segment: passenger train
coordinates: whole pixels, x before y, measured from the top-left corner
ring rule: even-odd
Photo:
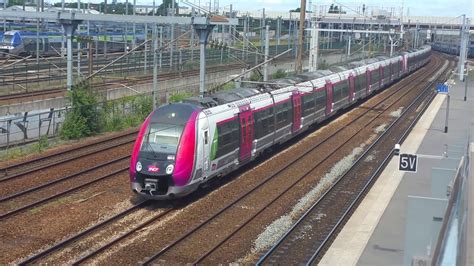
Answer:
[[[434,51],[437,51],[445,53],[459,56],[460,50],[460,44],[458,43],[447,43],[438,42],[431,44],[431,46]],[[467,57],[470,58],[474,58],[474,41],[469,41],[469,43],[467,49]]]
[[[13,55],[20,56],[31,55],[35,55],[37,50],[36,44],[38,41],[39,47],[39,53],[43,56],[55,56],[62,46],[63,38],[63,34],[60,32],[41,32],[38,36],[36,32],[14,30],[4,32],[2,37],[0,35],[0,57],[7,57]],[[125,46],[125,39],[128,43],[132,43],[133,38],[133,34],[126,34],[118,32],[107,32],[105,33],[90,33],[89,35],[80,33],[81,36],[89,36],[96,41],[98,52],[102,53],[104,49],[104,43],[106,41],[107,51],[114,52],[123,51]],[[145,38],[145,33],[135,33],[136,43],[144,42]],[[73,39],[73,45],[75,51],[77,47],[77,42]]]
[[[359,64],[354,68],[335,73],[326,70],[303,74],[292,78],[276,80],[263,88],[241,88],[226,92],[222,92],[202,98],[196,97],[190,98],[180,103],[162,105],[151,113],[142,124],[133,148],[129,172],[132,190],[146,198],[157,199],[167,199],[185,196],[194,191],[202,184],[214,177],[224,175],[253,160],[268,148],[284,142],[305,131],[312,125],[328,119],[339,111],[350,106],[389,85],[426,64],[430,59],[431,47],[425,46],[415,51],[407,52],[392,58],[382,58],[371,63]]]

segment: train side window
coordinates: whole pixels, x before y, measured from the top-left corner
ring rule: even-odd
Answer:
[[[316,110],[318,110],[318,111],[326,108],[326,90],[324,89],[316,92]]]
[[[206,131],[208,130],[204,131],[204,141],[207,146],[208,142],[208,131]]]
[[[229,153],[233,151],[239,147],[240,136],[239,129],[240,128],[239,123],[236,118],[234,120],[221,124],[217,124],[218,144],[216,158],[220,157]]]
[[[275,124],[274,125],[273,107],[267,109],[255,112],[254,115],[255,122],[254,123],[254,130],[255,138],[258,139],[263,137],[273,132]]]
[[[302,96],[303,115],[304,116],[306,116],[312,113],[314,113],[315,109],[315,104],[316,104],[314,100],[314,95],[315,94],[311,93]]]
[[[290,109],[292,109],[290,104],[288,100],[287,102],[280,104],[276,105],[275,109],[276,113],[276,120],[277,128],[281,128],[291,123],[291,114]]]

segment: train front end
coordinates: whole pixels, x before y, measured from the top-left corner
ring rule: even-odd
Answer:
[[[0,40],[0,58],[4,57],[8,57],[11,55],[19,55],[23,50],[23,48],[21,36],[19,31],[6,31],[3,35],[3,36]]]
[[[191,182],[193,177],[195,162],[195,155],[197,147],[197,140],[196,127],[198,116],[200,109],[193,105],[180,103],[162,106],[151,113],[142,125],[135,143],[132,154],[130,166],[130,178],[132,190],[146,198],[155,199],[167,199],[185,196],[197,189],[200,184]]]

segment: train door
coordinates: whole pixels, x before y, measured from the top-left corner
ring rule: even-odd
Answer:
[[[254,134],[254,126],[253,128],[254,123],[251,110],[249,105],[239,106],[240,111],[239,116],[240,126],[241,130],[240,135],[240,149],[239,158],[241,162],[245,160],[250,159],[251,155],[252,145]]]
[[[383,78],[384,70],[386,70],[386,67],[382,67],[382,65],[380,65],[379,68],[379,89],[382,89],[383,84],[384,86]]]
[[[369,69],[367,69],[366,72],[366,77],[367,91],[367,95],[369,95],[371,93],[372,89],[371,90],[372,85],[371,78],[371,74]]]
[[[210,163],[211,143],[210,134],[208,119],[205,115],[205,117],[199,120],[200,125],[202,134],[202,161],[203,163],[202,168],[203,172],[202,177],[206,177],[210,174],[208,173],[209,169]]]
[[[293,91],[292,97],[293,109],[293,126],[292,131],[295,132],[300,129],[301,125],[302,108],[301,105],[301,96],[298,91]]]
[[[404,54],[406,55],[403,55],[403,74],[407,74],[408,72],[408,54]]]
[[[351,73],[349,76],[349,99],[349,103],[353,101],[355,96],[355,82],[354,75]]]
[[[391,83],[394,79],[394,65],[391,61],[390,64],[390,76],[389,80]]]
[[[331,112],[332,114],[334,104],[333,101],[333,86],[332,82],[328,80],[327,82],[326,80],[325,90],[326,88],[326,115],[329,115]]]

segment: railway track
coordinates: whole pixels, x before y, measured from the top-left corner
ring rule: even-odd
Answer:
[[[384,133],[378,138],[336,182],[327,190],[291,228],[269,251],[260,258],[256,265],[280,263],[315,265],[322,257],[342,227],[349,218],[393,155],[392,147],[397,143],[401,143],[406,137],[429,105],[436,94],[432,89],[436,81],[441,82],[447,78],[446,73],[429,84],[405,110],[401,116],[391,123]],[[375,153],[385,154],[385,157],[379,159],[376,165],[367,159]]]
[[[0,184],[10,180],[18,178],[54,166],[74,160],[102,152],[106,150],[111,149],[123,144],[134,143],[137,131],[133,131],[118,135],[105,140],[94,141],[88,144],[69,149],[70,150],[52,153],[48,155],[35,158],[30,160],[4,166],[0,170],[3,175],[0,179]]]
[[[354,122],[337,131],[292,160],[270,175],[262,178],[262,182],[211,216],[146,259],[143,264],[148,265],[158,261],[164,263],[181,259],[185,259],[182,254],[186,254],[186,258],[191,258],[195,260],[182,262],[195,264],[204,263],[215,263],[220,260],[209,260],[213,253],[220,248],[233,237],[254,221],[264,212],[271,209],[276,204],[285,204],[283,198],[296,188],[301,181],[312,176],[317,168],[323,165],[333,156],[340,152],[346,145],[350,145],[355,138],[360,137],[365,128],[371,128],[370,125],[384,116],[387,116],[387,112],[402,100],[411,97],[414,91],[406,89],[400,96],[396,96],[400,91],[394,92],[382,102],[370,108],[354,119]],[[204,230],[217,232],[217,225],[223,221],[233,221],[226,227],[232,228],[219,236],[219,240],[208,241],[213,244],[202,244],[200,251],[195,253],[185,252],[185,247],[197,242],[203,243],[195,239],[203,235]],[[268,183],[272,182],[276,179],[290,179],[287,186],[278,191],[270,194],[265,190]],[[249,206],[245,202],[251,197],[259,197],[263,198],[261,206],[253,207],[251,216],[243,211],[239,206]],[[321,151],[332,151],[319,160],[314,160]],[[340,137],[346,134],[338,144],[332,143],[336,138]],[[358,122],[357,131],[352,127]],[[407,80],[416,81],[416,76]],[[434,73],[433,69],[428,74]],[[390,99],[393,95],[396,99]],[[235,219],[228,218],[235,217]]]
[[[284,172],[291,172],[303,158],[315,153],[337,135],[350,128],[352,125],[347,125],[335,131],[334,134],[321,141],[271,175],[264,178],[259,184],[207,218],[202,221],[173,241],[166,243],[164,247],[158,252],[150,256],[141,263],[147,264],[154,263],[158,258],[162,262],[171,261],[166,258],[177,258],[171,253],[179,246],[184,246],[198,235],[200,230],[212,226],[225,220],[223,216],[228,215],[229,211],[239,212],[239,206],[245,206],[244,202],[248,196],[255,196],[257,192],[279,175]],[[226,232],[225,237],[220,237],[219,241],[210,245],[203,244],[207,250],[199,255],[192,258],[196,258],[192,263],[207,263],[206,259],[216,250],[224,244],[263,212],[297,185],[301,179],[305,178],[310,173],[314,170],[314,167],[288,186],[271,200],[266,202],[264,207],[260,206],[258,211],[251,216],[243,220],[235,221],[238,226],[229,226],[234,229],[230,232]],[[121,230],[117,236],[92,249],[86,250],[83,248],[78,257],[73,259],[68,262],[73,264],[86,263],[91,259],[124,240],[145,227],[163,220],[162,212],[154,215],[145,221],[136,224],[129,230]],[[378,114],[366,121],[358,127],[363,128],[377,119],[387,114],[380,109],[388,110],[402,99],[406,98],[415,92],[406,89],[404,93],[391,100],[392,104],[387,104],[387,98],[393,97],[400,91],[394,91],[382,101],[363,111],[354,121],[367,119],[367,113],[374,113]],[[82,232],[66,241],[62,241],[46,251],[45,253],[38,254],[21,263],[27,263],[36,262],[39,258],[41,262],[53,262],[56,260],[42,259],[45,255],[65,248],[63,242],[69,243],[76,240],[84,235]],[[399,84],[400,90],[406,83],[416,81],[420,77],[414,76],[407,79],[405,83]],[[352,138],[359,133],[355,133],[339,146],[349,143]],[[96,226],[85,231],[96,230]],[[429,72],[425,77],[429,76],[433,72]],[[339,150],[336,146],[334,153]],[[98,227],[104,226],[101,222]],[[166,210],[164,214],[169,214]],[[57,254],[54,258],[59,258]]]
[[[157,204],[152,204],[151,201],[144,200],[116,214],[76,234],[58,242],[43,250],[30,256],[18,263],[20,265],[24,265],[34,263],[40,260],[42,263],[50,261],[54,263],[56,259],[65,256],[75,256],[77,259],[70,259],[69,263],[76,265],[84,262],[110,247],[119,243],[151,224],[165,219],[176,211],[178,207],[167,204],[163,205]],[[102,238],[101,244],[96,243],[97,238]],[[138,216],[143,218],[135,218]]]
[[[170,258],[177,258],[175,250],[181,248],[197,237],[203,229],[212,230],[215,225],[225,221],[229,222],[229,216],[239,218],[232,220],[235,226],[226,225],[233,230],[224,233],[225,237],[220,234],[218,239],[208,239],[208,243],[201,242],[204,250],[202,250],[197,254],[189,254],[189,257],[194,258],[194,263],[206,263],[213,260],[209,259],[215,251],[221,247],[247,225],[253,222],[257,216],[269,208],[271,205],[279,200],[298,185],[299,181],[306,177],[312,170],[302,175],[298,178],[295,178],[296,169],[302,168],[301,164],[302,158],[309,158],[313,157],[317,154],[319,149],[325,150],[323,145],[330,145],[330,150],[338,150],[334,144],[329,142],[342,134],[354,135],[350,131],[354,123],[369,119],[364,124],[357,126],[361,129],[366,128],[368,124],[374,121],[375,117],[367,117],[367,113],[380,118],[382,110],[389,110],[389,104],[385,101],[381,101],[368,108],[360,108],[360,114],[352,120],[355,122],[343,126],[334,130],[333,134],[323,139],[286,164],[272,174],[265,177],[261,177],[261,182],[250,190],[228,204],[200,223],[196,224],[189,230],[173,241],[162,244],[159,252],[155,253],[150,253],[147,260],[143,261],[145,265],[151,263],[159,259],[166,262]],[[80,253],[73,262],[78,263],[83,263],[113,246],[147,226],[162,220],[162,216],[138,223],[131,230],[127,230],[120,229],[120,234],[114,239],[109,240],[106,244],[96,247],[92,250],[88,250]],[[250,210],[255,213],[249,218],[248,209],[242,208],[242,206],[246,206],[246,201],[250,197],[263,197],[259,194],[268,195],[265,193],[261,193],[265,188],[265,184],[269,184],[277,178],[283,178],[291,181],[287,187],[283,188],[283,191],[273,192],[271,200],[264,199],[264,206],[255,206]],[[398,90],[402,90],[410,82],[419,82],[420,77],[416,75],[412,75],[405,80],[394,85]],[[35,262],[39,260],[43,261],[42,256],[36,257],[36,255],[20,264]],[[399,100],[393,99],[393,105],[404,97],[406,98],[412,91],[406,90],[403,95],[397,97]],[[397,93],[396,89],[385,98],[393,97]],[[350,141],[351,137],[346,135],[346,144]],[[66,244],[76,240],[65,239]],[[424,73],[427,76],[432,73]],[[64,248],[66,246],[61,246],[60,249]],[[289,174],[292,178],[288,179]]]
[[[41,96],[65,95],[67,91],[65,88],[55,88],[51,89],[27,92],[15,93],[3,95],[0,95],[0,102],[34,97]],[[194,76],[199,74],[199,70],[188,70],[190,71],[164,73],[159,75],[159,81],[181,78],[182,77],[187,77]],[[149,76],[135,78],[121,79],[120,80],[125,86],[129,86],[143,84],[151,83],[152,77],[150,76]],[[242,64],[229,64],[231,65],[217,66],[212,66],[207,68],[208,73],[215,73],[227,70],[242,68]],[[92,85],[92,89],[96,89],[100,91],[104,91],[114,87],[113,85],[105,85],[102,83],[96,83]]]

